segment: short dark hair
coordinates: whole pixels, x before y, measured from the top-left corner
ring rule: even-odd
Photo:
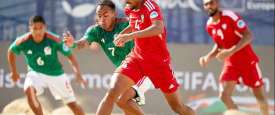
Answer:
[[[114,3],[110,0],[99,0],[97,7],[98,6],[107,6],[111,8],[111,9],[115,11],[116,9],[116,7]]]
[[[35,16],[31,16],[29,20],[29,23],[30,25],[34,23],[40,22],[44,24],[46,24],[46,23],[43,17],[41,16],[37,16],[39,15]]]

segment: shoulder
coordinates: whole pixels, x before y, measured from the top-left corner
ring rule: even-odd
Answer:
[[[48,31],[46,33],[46,37],[49,39],[54,41],[58,43],[61,42],[60,36],[52,32]]]
[[[206,24],[207,27],[212,24],[213,19],[211,18],[213,17],[209,17]]]
[[[152,0],[145,0],[144,5],[147,10],[150,11],[154,10],[159,8],[156,2]]]
[[[30,39],[31,39],[32,36],[30,32],[26,33],[16,38],[16,42],[15,40],[16,45],[19,45],[25,42]]]
[[[222,12],[222,16],[225,17],[229,18],[234,21],[237,21],[239,19],[239,15],[236,13],[230,10],[223,10]]]
[[[129,25],[129,21],[123,21],[121,22],[117,22],[117,25],[120,27],[127,27]]]
[[[86,32],[92,32],[100,30],[101,27],[97,24],[93,25],[91,25],[87,28]]]

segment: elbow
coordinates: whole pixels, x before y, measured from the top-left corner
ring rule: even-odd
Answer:
[[[244,36],[245,36],[247,42],[250,43],[252,42],[253,38],[251,31],[248,30],[246,31]]]
[[[157,28],[159,29],[159,34],[162,34],[164,31],[164,27]]]
[[[156,34],[162,34],[164,31],[164,23],[161,21],[156,21],[154,24]]]
[[[253,40],[251,36],[250,36],[248,40],[248,43],[252,43],[252,39]]]
[[[12,55],[12,53],[10,49],[8,49],[7,56],[9,60],[9,57],[13,56]]]
[[[158,27],[158,28],[155,29],[155,34],[158,35],[163,33],[165,31],[163,29]]]
[[[15,60],[15,56],[10,49],[9,49],[7,53],[7,58],[8,62],[12,62],[11,61]]]
[[[253,39],[251,34],[249,34],[245,37],[247,42],[247,43],[251,43]]]
[[[156,33],[158,34],[162,34],[164,31],[164,26],[162,25],[160,25],[156,27]]]

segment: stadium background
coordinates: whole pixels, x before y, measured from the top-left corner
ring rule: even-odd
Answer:
[[[197,109],[199,115],[219,115],[225,110],[224,106],[219,100],[217,96],[219,88],[218,81],[217,81],[221,66],[220,62],[215,61],[209,65],[207,69],[200,68],[197,61],[199,57],[209,51],[213,42],[204,30],[207,17],[201,7],[202,5],[201,0],[157,0],[163,11],[167,27],[169,48],[171,52],[175,74],[178,78],[181,84],[182,82],[181,91],[184,102]],[[61,35],[66,30],[70,30],[79,39],[83,34],[88,26],[95,23],[94,16],[95,14],[96,0],[0,0],[0,93],[0,111],[3,111],[5,106],[12,101],[23,96],[22,86],[26,69],[23,56],[20,56],[18,60],[18,69],[21,74],[22,79],[19,84],[13,85],[10,80],[6,57],[6,53],[8,46],[16,37],[28,31],[28,18],[33,15],[37,14],[42,15],[46,18],[48,29]],[[253,32],[254,38],[253,42],[256,53],[260,56],[261,60],[260,64],[266,84],[265,88],[269,101],[272,114],[274,114],[274,8],[274,0],[221,0],[221,4],[223,8],[233,10],[241,14]],[[102,98],[108,86],[110,76],[114,68],[107,58],[103,54],[100,49],[93,48],[93,50],[75,51],[84,76],[89,80],[89,89],[82,89],[73,82],[75,91],[79,99],[81,104],[87,112],[91,113],[95,112],[97,105]],[[169,115],[172,113],[164,100],[164,97],[156,90],[150,90],[146,95],[147,103],[143,108],[146,113],[156,115]],[[258,107],[255,106],[255,100],[247,88],[242,86],[238,86],[235,92],[234,98],[241,107],[242,111],[258,113]],[[55,102],[48,92],[46,92],[48,102],[52,108],[57,108],[63,105],[59,102]],[[118,14],[121,18],[123,14],[122,6],[119,0],[113,0],[117,6]],[[72,70],[67,62],[61,57],[65,70],[72,77]],[[115,112],[121,113],[116,107]]]

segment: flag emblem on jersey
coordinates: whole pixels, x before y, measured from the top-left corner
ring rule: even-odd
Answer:
[[[69,47],[65,44],[63,44],[63,50],[67,52],[68,50],[69,52]]]
[[[155,11],[153,11],[152,13],[151,11],[150,18],[154,18],[158,17],[158,13]]]
[[[45,55],[51,55],[51,51],[52,52],[50,47],[48,46],[44,48],[44,51]]]
[[[238,20],[237,24],[238,28],[244,28],[246,24],[245,23],[243,20]]]

